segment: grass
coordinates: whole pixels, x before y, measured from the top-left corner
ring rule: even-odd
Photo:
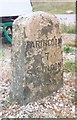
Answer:
[[[64,46],[64,52],[67,53],[71,53],[75,52],[75,50],[69,46]]]
[[[63,33],[76,34],[77,34],[76,25],[69,25],[71,24],[67,25],[64,23],[62,24],[61,24],[60,28],[62,33]]]
[[[17,103],[17,101],[15,99],[8,97],[7,96],[6,100],[2,101],[1,103],[5,105],[13,105]]]
[[[76,28],[72,26],[71,28],[70,25],[67,29],[67,33],[73,34],[77,34]]]
[[[73,2],[34,2],[32,3],[33,5],[33,11],[42,11],[47,12],[51,14],[66,14],[67,9],[68,10],[72,10],[74,13],[75,15],[76,11],[75,8],[76,10],[76,5],[75,4],[77,3]],[[76,34],[77,32],[75,26],[76,25],[71,25],[73,26],[69,25],[67,27],[67,25],[63,23],[61,26],[61,30],[63,33],[67,33]]]
[[[77,72],[77,62],[67,61],[64,63],[64,70],[65,72],[69,72],[73,73]]]
[[[73,10],[75,14],[75,2],[34,2],[32,3],[33,5],[33,11],[42,11],[47,12],[53,14],[65,14],[67,10]]]

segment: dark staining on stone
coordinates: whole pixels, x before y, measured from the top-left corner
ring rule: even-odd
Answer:
[[[33,65],[32,72],[36,74],[37,75],[41,75],[44,64],[42,62],[42,55],[38,54],[39,55],[35,55],[33,56],[35,61],[34,61]],[[34,71],[35,72],[33,72],[33,71]]]
[[[34,61],[35,62],[31,65],[33,66],[31,69],[27,70],[28,75],[29,73],[29,78],[27,78],[27,81],[32,82],[33,82],[34,86],[37,86],[38,85],[38,81],[37,83],[36,80],[40,81],[39,86],[42,82],[42,80],[47,81],[47,84],[50,84],[51,83],[52,85],[53,81],[51,81],[52,74],[54,73],[55,74],[54,77],[57,73],[58,75],[59,70],[60,72],[61,66],[61,62],[59,63],[51,64],[51,66],[44,66],[44,63],[42,61],[42,55],[38,54],[39,55],[33,55]],[[46,53],[47,59],[48,61],[48,57],[49,53]],[[34,83],[33,81],[34,79]]]
[[[24,38],[27,38],[25,30],[25,26],[24,29]]]
[[[50,22],[48,25],[42,28],[41,33],[42,37],[44,35],[48,36],[48,33],[52,33],[51,32],[53,29],[53,23],[50,24]]]
[[[37,78],[37,81],[33,81],[33,83],[34,87],[38,87],[38,86],[42,85],[42,80],[41,80]]]
[[[28,76],[26,80],[28,84],[29,83],[33,83],[34,88],[39,86],[40,88],[40,84],[43,88],[42,84],[43,82],[44,86],[44,87],[50,85],[54,84],[54,85],[58,84],[56,82],[56,78],[55,78],[58,73],[60,72],[61,66],[61,62],[53,64],[50,65],[52,66],[44,66],[44,63],[42,61],[42,55],[38,54],[39,55],[33,55],[34,61],[35,62],[31,65],[33,66],[31,69],[27,70],[28,75],[29,73],[29,78]],[[24,95],[26,100],[26,96],[27,96],[31,94],[31,93],[28,87],[27,86],[24,90]],[[38,95],[41,95],[41,93],[42,92],[38,91],[40,94]],[[28,90],[28,95],[26,93]]]
[[[31,79],[29,80],[33,82],[34,86],[34,87],[39,86],[42,84],[43,81],[45,85],[52,84],[55,82],[54,79],[55,75],[58,74],[59,70],[60,72],[61,67],[61,63],[59,63],[51,64],[50,68],[49,66],[44,66],[43,62],[42,61],[42,56],[40,55],[35,55],[33,56],[35,61],[34,62],[32,66],[34,67],[30,69],[30,72],[36,76],[34,77],[28,78]],[[53,74],[54,74],[53,79],[52,76]],[[34,81],[30,80],[33,79]],[[37,82],[40,81],[39,83]],[[51,79],[52,77],[52,80]]]
[[[45,72],[44,75],[44,83],[45,85],[49,85],[54,83],[54,79],[55,75],[53,75],[52,71],[49,70]]]
[[[38,100],[40,96],[41,97],[42,97],[40,91],[37,91],[35,95],[35,99]]]
[[[43,75],[40,74],[36,74],[35,72],[33,73],[32,69],[30,72],[32,72],[32,75],[29,75],[28,77],[26,77],[26,80],[28,84],[33,83],[33,85],[34,87],[37,87],[41,85],[43,81],[42,79],[43,79]],[[41,79],[40,79],[40,76],[41,76]],[[36,72],[38,72],[37,70]],[[35,75],[34,74],[35,74]]]
[[[42,63],[42,55],[38,54],[39,55],[34,55],[34,60],[37,61],[36,65],[37,67],[37,64]]]
[[[31,91],[28,86],[25,86],[24,90],[23,91],[24,100],[28,98],[26,97],[29,97],[31,95]]]
[[[39,91],[38,90],[35,94],[35,96],[34,96],[37,101],[39,98],[43,98],[44,97],[44,93]]]
[[[33,82],[37,79],[35,78],[37,77],[33,76],[33,74],[31,75],[26,77],[26,74],[25,76],[25,80],[26,80],[28,84]]]
[[[27,70],[27,71],[28,74],[33,73],[31,74],[38,75],[41,71],[42,73],[42,64],[43,66],[42,60],[42,56],[40,55],[33,55],[34,62],[32,63],[32,67]],[[29,63],[32,59],[30,57]]]
[[[35,55],[33,56],[34,60],[34,63],[32,65],[33,67],[27,71],[30,73],[32,73],[33,77],[30,75],[29,80],[30,78],[30,81],[32,81],[35,87],[36,86],[38,85],[38,82],[39,81],[41,81],[39,83],[40,85],[43,79],[43,74],[44,64],[42,62],[42,56],[40,55]],[[32,78],[34,81],[31,80]],[[37,82],[36,80],[38,80]],[[27,77],[27,79],[28,79],[28,78]]]
[[[51,75],[47,72],[45,72],[44,75],[44,84],[46,85],[51,84],[51,80],[49,79],[51,79]]]

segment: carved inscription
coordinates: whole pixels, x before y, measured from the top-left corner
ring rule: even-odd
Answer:
[[[48,61],[49,58],[49,52],[46,52],[45,54],[47,58]]]
[[[44,59],[48,62],[47,63],[46,66],[43,66],[43,71],[45,72],[49,71],[49,72],[53,73],[53,72],[57,74],[60,70],[61,68],[61,60],[59,63],[59,59],[57,62],[57,59],[55,63],[55,61],[53,62],[52,63],[52,59],[57,55],[55,50],[52,52],[53,51],[49,51],[49,47],[50,48],[52,49],[52,45],[54,48],[57,48],[59,45],[59,49],[61,47],[62,43],[62,38],[60,37],[61,38],[56,38],[55,36],[51,39],[47,40],[43,40],[37,41],[38,40],[34,41],[27,41],[27,45],[26,46],[27,50],[29,50],[33,48],[34,50],[38,49],[45,48],[43,47],[47,48],[48,46],[48,50],[45,50],[43,49],[43,54],[42,52],[41,59]],[[43,57],[42,55],[44,54],[44,58]]]
[[[60,37],[61,38],[56,38],[54,35],[54,38],[47,40],[33,41],[27,41],[27,47],[30,48],[41,48],[49,46],[60,46],[61,48],[62,42],[62,38]]]
[[[50,71],[51,71],[51,73],[55,72],[53,73],[58,73],[61,69],[61,62],[57,62],[57,63],[52,64],[49,66],[47,66],[44,68],[45,72]]]

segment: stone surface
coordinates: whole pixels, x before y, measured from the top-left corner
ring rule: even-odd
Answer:
[[[63,74],[62,65],[62,47],[61,49],[62,43],[62,38],[59,29],[59,22],[55,16],[44,12],[35,12],[31,14],[30,15],[30,16],[22,18],[22,17],[17,19],[14,23],[13,28],[13,40],[12,55],[13,77],[13,81],[11,81],[11,89],[10,96],[19,101],[20,103],[25,104],[26,104],[32,101],[36,101],[46,96],[50,95],[55,91],[62,86],[63,80],[62,72]]]

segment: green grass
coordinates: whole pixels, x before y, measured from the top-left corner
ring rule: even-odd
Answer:
[[[77,25],[67,25],[64,23],[62,23],[60,27],[62,33],[63,33],[76,34],[77,33],[76,26]]]
[[[67,33],[73,34],[77,34],[77,32],[75,28],[76,27],[71,27],[67,28]]]
[[[69,46],[64,46],[64,52],[67,53],[71,53],[75,52],[75,50]]]
[[[1,103],[5,105],[13,105],[17,103],[17,101],[15,99],[8,97],[7,96],[6,100],[2,101]]]
[[[65,14],[67,10],[73,10],[75,14],[75,2],[33,2],[33,11],[42,11],[47,12],[53,14]]]
[[[67,61],[64,63],[64,70],[65,72],[69,72],[73,73],[77,72],[77,62]]]

